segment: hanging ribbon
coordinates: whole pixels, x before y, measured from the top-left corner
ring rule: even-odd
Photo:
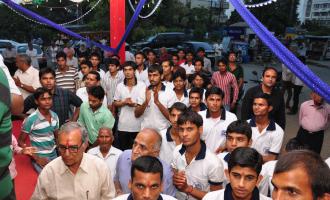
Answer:
[[[245,5],[240,2],[240,0],[230,0],[230,1],[240,15],[250,27],[263,42],[291,71],[310,88],[317,93],[323,97],[326,101],[330,103],[330,88],[328,84],[324,82],[317,76],[293,54],[278,40],[268,31],[266,27],[261,24],[255,17],[254,15],[249,12]]]

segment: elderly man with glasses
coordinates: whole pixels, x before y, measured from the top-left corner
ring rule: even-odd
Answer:
[[[41,172],[38,179],[37,185],[31,199],[33,200],[52,199],[73,199],[71,200],[80,199],[97,199],[102,200],[115,198],[115,190],[111,175],[105,162],[95,156],[84,153],[85,150],[88,145],[88,137],[86,129],[76,122],[68,122],[62,126],[58,134],[58,150],[61,156],[49,163]]]

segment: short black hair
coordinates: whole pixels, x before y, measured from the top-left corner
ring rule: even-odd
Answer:
[[[43,94],[48,93],[51,97],[52,95],[51,91],[45,88],[41,87],[39,88],[37,88],[33,94],[34,99],[37,100],[38,100]]]
[[[295,137],[293,138],[291,138],[287,143],[285,147],[285,151],[288,152],[295,150],[309,150],[310,148],[309,146],[303,143],[298,139]]]
[[[186,54],[186,53],[185,49],[181,49],[183,48],[179,49],[178,49],[177,53],[179,53],[181,51]]]
[[[227,59],[223,58],[222,58],[217,61],[217,65],[218,67],[219,63],[224,63],[227,67],[228,62]]]
[[[80,65],[81,66],[82,65],[86,65],[90,68],[92,68],[92,64],[89,60],[85,60],[81,62]]]
[[[108,65],[112,64],[118,67],[119,65],[120,67],[120,63],[118,59],[111,58],[107,58],[105,61],[106,66],[110,66]]]
[[[201,62],[201,65],[204,66],[204,60],[198,57],[198,58],[195,59],[194,64],[194,66],[196,62]]]
[[[267,67],[265,67],[262,73],[262,77],[263,77],[266,71],[271,70],[275,71],[277,76],[278,74],[278,72],[276,68],[269,66]]]
[[[189,110],[185,111],[187,112],[181,113],[181,114],[178,119],[177,124],[179,125],[183,125],[188,122],[189,122],[196,125],[198,128],[202,126],[203,126],[203,120],[201,116],[197,113],[193,111]]]
[[[250,125],[244,120],[236,120],[229,124],[228,128],[227,126],[226,134],[227,136],[231,133],[238,133],[244,135],[250,140],[252,136],[252,130]]]
[[[192,87],[189,92],[189,97],[190,97],[192,93],[198,93],[199,94],[201,99],[202,99],[203,93],[203,89],[195,87]]]
[[[63,58],[66,60],[67,56],[65,53],[66,52],[61,51],[56,54],[56,59]]]
[[[131,168],[131,178],[132,182],[135,176],[135,171],[139,171],[145,173],[147,173],[160,174],[161,182],[163,179],[163,166],[161,162],[160,162],[158,158],[151,156],[142,156],[133,161]]]
[[[124,68],[129,66],[133,68],[135,71],[137,68],[137,64],[135,62],[131,61],[126,61],[122,66],[123,71],[124,69]]]
[[[230,155],[230,157],[228,163],[228,168],[229,172],[236,166],[244,167],[248,167],[249,168],[254,169],[258,176],[260,173],[262,168],[263,160],[262,156],[258,153],[258,151],[252,148],[248,147],[237,147]]]
[[[135,57],[138,55],[142,55],[144,59],[146,57],[144,53],[141,51],[139,51],[135,53],[134,56]]]
[[[197,50],[197,52],[205,52],[205,49],[203,47],[199,47]]]
[[[39,80],[41,80],[42,76],[46,74],[50,74],[48,73],[52,74],[52,75],[55,79],[56,75],[55,71],[52,69],[53,68],[48,67],[44,68],[41,68],[39,72]]]
[[[254,103],[254,100],[258,98],[265,99],[267,102],[268,106],[272,106],[271,96],[269,94],[261,92],[257,92],[255,95],[254,93],[253,100]]]
[[[221,96],[222,99],[224,99],[224,95],[225,95],[223,91],[222,91],[219,87],[213,86],[209,88],[208,88],[205,93],[205,99],[207,99],[210,95],[215,94]]]
[[[152,64],[148,69],[148,73],[159,72],[161,76],[163,73],[163,69],[160,65],[156,64]]]
[[[173,82],[176,78],[180,77],[182,80],[186,81],[187,78],[186,73],[182,73],[182,72],[178,70],[179,71],[177,71],[173,74],[172,78]]]
[[[101,79],[100,74],[96,71],[92,70],[94,71],[91,71],[86,75],[91,74],[92,74],[96,76],[97,81],[100,81]]]
[[[105,94],[105,93],[104,89],[100,86],[91,86],[93,87],[89,88],[88,93],[88,95],[90,95],[100,100],[102,100],[104,98]]]
[[[150,49],[148,50],[147,51],[147,55],[150,53],[154,54],[156,56],[157,55],[155,51],[156,50]]]
[[[235,54],[236,57],[236,52],[232,50],[228,53],[228,57],[230,54]]]
[[[162,61],[162,63],[167,62],[169,63],[169,66],[173,67],[174,65],[173,61],[169,59],[166,59]]]
[[[319,154],[317,154],[314,152],[306,150],[295,150],[284,154],[280,155],[275,167],[274,171],[274,175],[287,172],[295,169],[300,167],[304,169],[304,170],[308,176],[309,184],[310,182],[313,195],[314,199],[321,197],[326,193],[330,193],[330,169],[328,165],[323,161]]]
[[[91,53],[89,58],[96,57],[100,60],[101,60],[101,58],[100,54],[96,52],[93,52]]]
[[[195,54],[193,50],[189,49],[187,50],[185,55],[187,56],[187,54],[192,54],[193,57],[195,57]]]
[[[175,109],[181,112],[182,113],[187,111],[187,106],[184,104],[180,102],[176,102],[168,109],[170,113],[173,109]]]

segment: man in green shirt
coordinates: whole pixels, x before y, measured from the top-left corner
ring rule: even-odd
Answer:
[[[12,139],[12,134],[11,130],[12,128],[10,107],[11,103],[10,92],[9,87],[8,80],[5,74],[1,68],[0,71],[0,127],[0,199],[15,199],[14,189],[8,167],[11,162],[12,158],[12,151],[10,147]]]
[[[105,126],[111,129],[113,128],[115,120],[112,114],[108,109],[108,108],[102,105],[103,100],[105,95],[105,93],[102,87],[100,86],[93,86],[95,87],[91,87],[88,91],[88,102],[85,102],[81,105],[80,110],[80,114],[78,120],[78,122],[85,126],[88,132],[89,140],[90,147],[94,147],[98,145],[97,142],[97,138],[99,129],[103,126]]]

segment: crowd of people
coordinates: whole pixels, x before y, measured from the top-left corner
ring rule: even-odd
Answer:
[[[300,127],[296,136],[283,146],[286,122],[286,106],[282,91],[275,87],[278,73],[275,67],[266,67],[263,71],[261,84],[248,89],[244,94],[244,70],[236,61],[236,52],[229,52],[228,57],[217,60],[215,64],[218,70],[214,71],[204,49],[200,48],[197,52],[180,50],[174,55],[167,53],[163,47],[159,56],[152,48],[147,53],[139,52],[121,65],[119,55],[112,55],[105,59],[100,53],[83,48],[75,49],[70,47],[60,50],[54,42],[50,48],[53,57],[47,67],[38,69],[27,54],[16,55],[15,61],[17,69],[12,78],[0,55],[0,138],[0,157],[7,158],[0,161],[0,199],[14,199],[12,183],[17,173],[11,151],[29,156],[33,167],[39,175],[31,200],[52,199],[151,199],[177,199],[181,200],[206,199],[239,199],[244,200],[255,199],[330,199],[330,168],[320,157],[325,131],[330,123],[330,107],[319,94],[312,92],[310,100],[303,103],[300,108],[299,121]],[[20,136],[16,139],[12,134],[10,113],[23,120]]]

